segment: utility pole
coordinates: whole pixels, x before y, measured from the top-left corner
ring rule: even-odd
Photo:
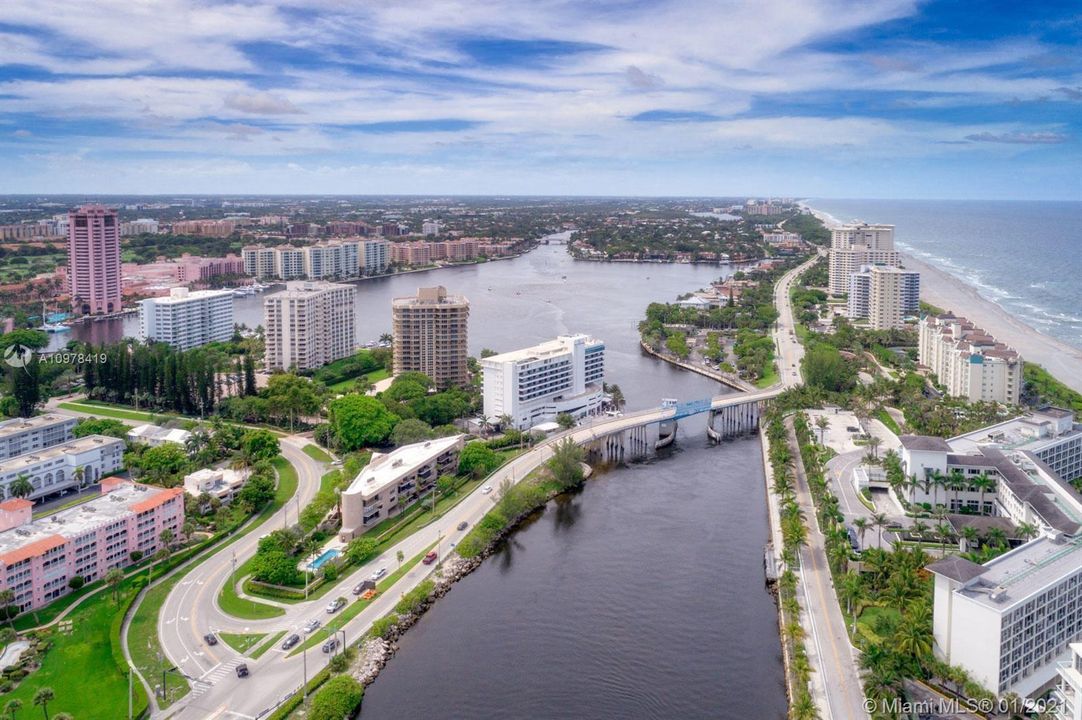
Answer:
[[[232,585],[235,592],[236,586],[236,565],[235,550],[231,550],[232,566]]]
[[[307,707],[307,685],[308,681],[307,676],[306,651],[306,646],[302,651],[304,680],[303,689],[303,703],[306,709]]]

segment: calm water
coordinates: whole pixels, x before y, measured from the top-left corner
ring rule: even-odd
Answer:
[[[580,494],[548,506],[540,517],[438,602],[401,640],[399,652],[365,693],[361,720],[409,718],[499,720],[511,718],[625,720],[643,718],[774,720],[787,714],[774,602],[764,588],[761,551],[767,532],[758,440],[745,440],[713,448],[704,447],[701,425],[680,432],[680,451],[665,460],[613,470],[590,480]]]
[[[1082,347],[1082,238],[1082,202],[1033,202],[838,200],[810,200],[810,205],[843,221],[858,219],[896,225],[896,243],[904,250],[977,288],[981,294],[1037,329],[1077,347]]]

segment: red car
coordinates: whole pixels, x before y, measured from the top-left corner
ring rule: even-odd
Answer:
[[[436,561],[438,557],[437,552],[433,551],[428,552],[422,560],[423,564],[429,565]]]

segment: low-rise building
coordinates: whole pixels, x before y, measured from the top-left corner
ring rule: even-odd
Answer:
[[[518,429],[527,429],[538,423],[553,420],[558,414],[566,413],[578,418],[599,412],[603,402],[604,357],[605,347],[603,342],[582,334],[565,336],[535,346],[482,359],[484,414],[490,418],[510,417],[512,426]]]
[[[183,447],[191,436],[191,432],[177,428],[166,428],[151,424],[143,424],[128,430],[127,437],[129,441],[143,443],[153,447],[159,446],[167,442],[175,443]]]
[[[73,438],[72,432],[78,420],[73,417],[51,413],[27,418],[16,418],[0,422],[0,461],[20,455],[36,451],[66,442]]]
[[[32,520],[32,502],[17,498],[0,502],[0,588],[14,592],[14,603],[23,611],[39,608],[70,592],[70,580],[78,575],[87,583],[103,578],[110,568],[127,566],[133,562],[133,553],[149,556],[161,548],[161,533],[167,529],[179,537],[184,519],[183,489],[177,488],[167,489],[138,484],[110,477],[102,482],[102,497],[37,520]]]
[[[250,475],[247,470],[235,470],[228,468],[204,468],[185,476],[183,483],[184,492],[193,497],[198,497],[205,493],[216,498],[224,503],[230,502],[244,485]]]
[[[70,488],[99,481],[105,476],[120,469],[123,463],[124,442],[120,439],[98,435],[89,435],[84,437],[0,461],[0,499],[13,497],[10,486],[19,478],[24,476],[30,483],[33,489],[27,498],[35,499]]]
[[[457,469],[458,457],[464,445],[465,435],[455,435],[403,446],[387,454],[375,453],[369,462],[341,495],[342,519],[340,540],[347,541],[362,534],[385,518],[395,516],[414,501],[434,488],[439,475],[453,474]]]

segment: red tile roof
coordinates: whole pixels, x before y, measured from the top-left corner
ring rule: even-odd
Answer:
[[[134,503],[129,507],[132,511],[138,514],[155,508],[162,505],[185,492],[182,487],[175,487],[159,491],[154,497]]]
[[[11,511],[15,511],[30,507],[32,507],[33,503],[25,498],[11,498],[0,503],[0,510]]]
[[[56,547],[64,545],[67,541],[64,537],[55,534],[30,543],[0,556],[0,563],[10,566],[28,558],[39,556]]]

